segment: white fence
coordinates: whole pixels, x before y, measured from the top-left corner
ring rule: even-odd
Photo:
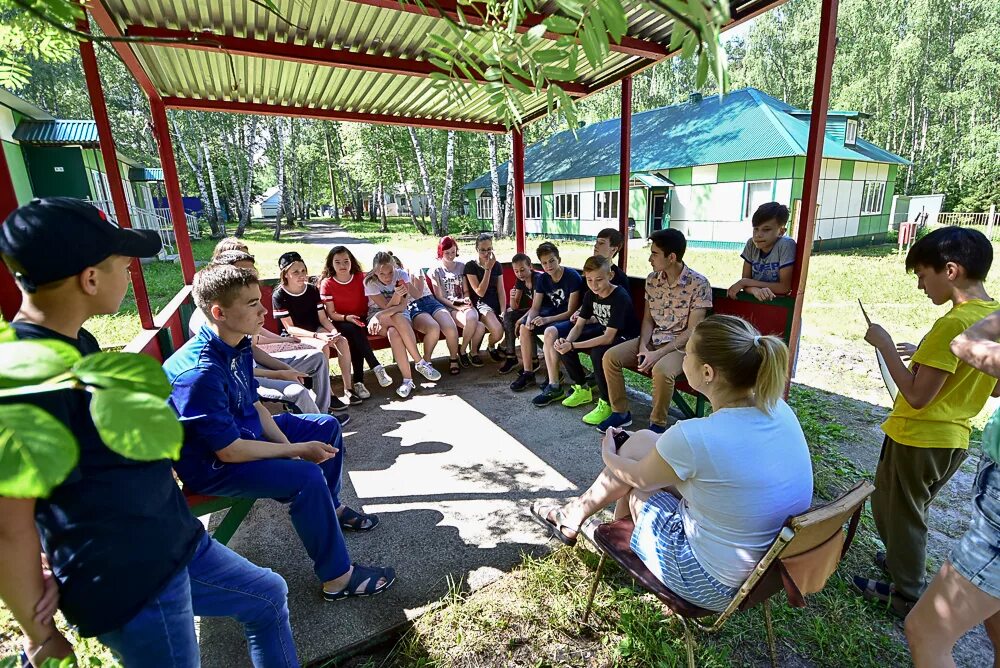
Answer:
[[[147,209],[134,206],[129,206],[129,213],[133,228],[157,231],[163,244],[163,249],[160,254],[160,259],[165,259],[169,256],[176,255],[176,240],[168,208]],[[189,213],[185,213],[189,237],[195,239],[200,239],[199,219]],[[110,216],[115,216],[115,210],[112,202],[107,200],[96,200],[91,203]]]
[[[938,213],[936,223],[943,226],[957,226],[977,229],[982,232],[992,241],[1000,241],[1000,214],[996,210],[996,206],[991,206],[989,212],[970,213],[956,212]]]

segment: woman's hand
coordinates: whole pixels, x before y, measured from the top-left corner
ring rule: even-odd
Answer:
[[[376,336],[380,334],[382,330],[382,325],[378,317],[372,317],[369,321],[367,328],[368,333],[374,336]]]
[[[496,259],[494,253],[490,252],[485,265],[484,264],[484,268],[488,274],[493,267],[496,263]]]
[[[365,327],[364,322],[356,315],[346,315],[344,321],[346,322],[350,322],[359,327]]]
[[[621,428],[607,428],[602,441],[602,459],[605,465],[609,467],[613,466],[615,458],[617,458],[617,447],[615,443],[615,436],[623,430]]]
[[[285,337],[286,342],[293,343],[300,343],[301,339],[299,337],[290,335]]]

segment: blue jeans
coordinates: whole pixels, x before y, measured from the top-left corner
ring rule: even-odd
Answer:
[[[287,587],[283,579],[271,570],[259,567],[209,537],[206,532],[187,567],[179,572],[139,613],[119,629],[98,636],[98,640],[118,655],[123,665],[147,668],[184,668],[200,666],[200,654],[193,617],[232,617],[243,625],[253,665],[259,667],[299,666],[290,629],[287,602]]]
[[[290,442],[319,441],[331,444],[340,450],[335,456],[318,465],[304,460],[292,459],[269,459],[231,464],[217,462],[210,468],[183,480],[185,485],[197,493],[227,497],[250,498],[272,498],[289,505],[291,521],[314,565],[315,574],[323,582],[334,579],[348,572],[351,564],[336,512],[340,504],[339,496],[344,452],[344,447],[338,421],[331,415],[281,413],[273,419]]]
[[[1000,598],[1000,467],[985,453],[981,459],[973,489],[973,512],[969,528],[954,547],[949,558],[954,568],[980,590],[995,598]]]

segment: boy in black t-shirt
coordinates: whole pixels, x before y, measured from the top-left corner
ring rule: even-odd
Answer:
[[[568,334],[554,343],[554,348],[560,355],[570,377],[574,383],[572,394],[563,401],[563,405],[571,408],[590,403],[593,399],[592,391],[585,383],[586,373],[579,359],[579,352],[589,353],[594,369],[594,376],[599,394],[598,406],[582,418],[586,424],[597,425],[609,416],[612,410],[608,401],[607,383],[603,371],[603,358],[606,351],[615,345],[637,336],[639,329],[629,291],[610,282],[612,276],[610,259],[596,254],[587,260],[584,266],[584,273],[589,289],[585,295],[579,316]],[[534,405],[543,406],[550,402],[548,389],[533,400]]]
[[[530,256],[519,252],[511,259],[511,265],[517,279],[514,286],[510,292],[510,305],[504,316],[504,329],[505,333],[504,344],[507,357],[499,368],[499,374],[505,374],[511,372],[519,366],[519,361],[515,354],[515,341],[518,336],[519,322],[527,313],[533,301],[535,290],[535,278]]]
[[[259,666],[297,665],[288,617],[287,588],[280,575],[254,565],[209,537],[198,520],[192,517],[167,460],[145,462],[125,458],[106,447],[89,414],[90,394],[69,389],[15,398],[49,412],[75,434],[81,451],[76,468],[46,499],[0,499],[0,596],[23,630],[23,651],[32,666],[73,655],[73,648],[51,620],[55,607],[52,589],[58,583],[58,603],[68,622],[84,637],[94,637],[113,650],[125,666],[197,666],[200,654],[194,624],[194,615],[232,616],[242,621],[254,662]],[[157,232],[121,229],[90,204],[70,198],[35,199],[12,213],[0,229],[0,254],[17,278],[25,301],[12,324],[20,339],[56,339],[74,347],[84,355],[99,352],[98,342],[81,325],[92,315],[116,313],[129,285],[127,270],[132,257],[153,257],[162,247]],[[47,556],[53,576],[43,576],[39,545]]]

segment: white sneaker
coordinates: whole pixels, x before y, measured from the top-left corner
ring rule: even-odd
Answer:
[[[414,365],[416,370],[428,380],[433,381],[437,381],[441,379],[441,373],[434,368],[430,363],[425,360],[422,360]]]
[[[362,399],[367,399],[371,397],[370,393],[363,383],[359,382],[353,384],[353,394]]]
[[[405,399],[410,395],[414,388],[414,382],[410,379],[404,379],[404,380],[397,389],[396,392],[398,396]]]
[[[379,365],[373,370],[381,387],[389,387],[392,383],[392,379],[388,373],[382,365]]]

